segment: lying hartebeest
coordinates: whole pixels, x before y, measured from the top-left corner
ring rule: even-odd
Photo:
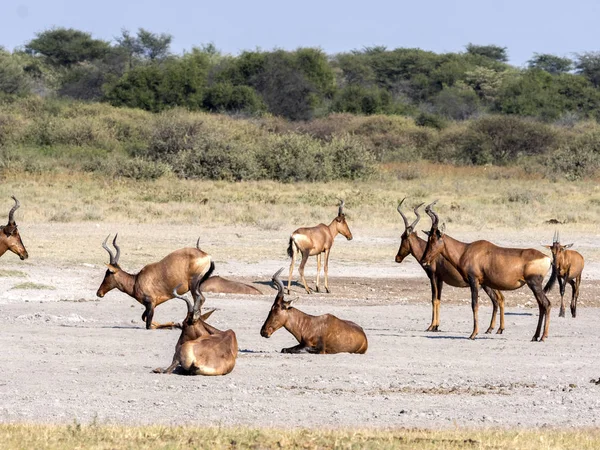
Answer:
[[[551,277],[544,288],[544,293],[549,292],[558,277],[561,299],[561,304],[559,317],[565,317],[565,310],[564,295],[567,281],[572,286],[572,297],[570,307],[572,317],[576,318],[576,310],[581,280],[582,271],[584,267],[584,259],[581,254],[573,250],[567,250],[574,244],[560,245],[558,232],[555,232],[552,246],[545,245],[543,246],[551,250],[553,258]]]
[[[326,292],[330,292],[328,285],[328,263],[330,251],[333,244],[334,240],[338,233],[343,235],[348,240],[352,240],[352,234],[347,224],[343,210],[345,201],[341,200],[338,211],[338,214],[329,225],[321,224],[314,227],[300,228],[294,231],[290,237],[287,251],[288,255],[292,258],[289,273],[288,286],[287,290],[289,295],[294,266],[297,254],[300,253],[302,257],[299,269],[302,282],[307,293],[311,293],[304,276],[304,268],[309,256],[316,255],[317,259],[316,292],[319,292],[319,287],[321,264],[321,256],[324,252],[324,280]]]
[[[542,281],[551,266],[551,259],[538,250],[531,249],[506,248],[497,246],[488,241],[480,240],[469,244],[458,241],[445,234],[438,229],[439,218],[432,208],[434,202],[426,207],[426,211],[433,221],[426,248],[421,262],[427,267],[432,263],[439,254],[448,260],[458,271],[471,288],[471,293],[474,327],[470,339],[474,339],[478,332],[478,291],[481,286],[486,286],[498,290],[515,290],[527,284],[532,291],[538,303],[539,311],[539,317],[536,331],[532,340],[537,341],[540,336],[543,322],[544,328],[540,341],[544,341],[548,336],[551,304],[543,291]]]
[[[284,286],[279,277],[283,267],[271,278],[278,290],[277,295],[269,314],[261,330],[261,336],[268,338],[282,326],[295,337],[299,344],[293,347],[281,349],[281,353],[306,353],[329,354],[346,352],[363,354],[367,351],[368,345],[366,336],[362,328],[353,322],[339,319],[331,314],[316,316],[309,315],[291,306],[292,301],[284,301]]]
[[[8,217],[8,224],[5,226],[0,226],[0,257],[8,250],[9,250],[19,256],[22,261],[28,258],[28,253],[23,243],[19,233],[17,225],[14,219],[14,212],[20,207],[20,203],[15,196],[11,196],[15,203],[9,212]]]
[[[177,295],[177,289],[173,289],[173,296],[185,301],[188,311],[185,319],[182,323],[182,331],[177,343],[172,363],[167,369],[156,368],[154,373],[172,373],[177,366],[181,366],[185,373],[193,375],[225,375],[231,372],[235,366],[238,350],[236,335],[232,330],[221,331],[207,324],[205,320],[214,311],[201,315],[201,307],[204,301],[204,297],[200,290],[201,280],[197,280],[191,290],[195,293],[194,305],[187,297]],[[215,264],[211,262],[211,273]]]
[[[185,248],[174,251],[158,262],[147,265],[137,274],[130,274],[121,269],[119,265],[120,249],[116,242],[117,236],[116,234],[112,244],[116,250],[115,256],[106,245],[108,236],[102,244],[103,248],[109,253],[110,261],[104,278],[97,292],[97,297],[102,297],[111,290],[116,288],[134,298],[146,308],[141,318],[146,322],[146,329],[155,328],[172,327],[176,324],[171,323],[162,325],[152,323],[155,307],[174,297],[172,289],[177,288],[178,292],[182,294],[189,291],[195,280],[202,278],[210,269],[212,261],[211,256],[196,248]]]
[[[438,255],[425,270],[430,281],[432,296],[432,321],[426,331],[439,331],[439,312],[443,283],[455,287],[469,287],[460,274],[442,255]],[[408,219],[401,210],[401,206],[405,198],[399,204],[397,209],[404,222],[405,229],[401,237],[401,243],[395,261],[400,264],[410,253],[418,262],[422,259],[427,242],[419,237],[414,230],[420,219],[419,209],[423,203],[413,209],[416,218],[412,224],[408,224]],[[500,326],[497,333],[502,334],[504,327],[504,298],[501,292],[484,286],[483,289],[492,301],[493,311],[490,325],[486,333],[491,333],[495,327],[496,316],[499,305],[500,313]]]

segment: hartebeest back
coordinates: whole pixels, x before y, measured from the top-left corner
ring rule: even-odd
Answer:
[[[478,291],[481,286],[486,286],[499,290],[515,290],[527,284],[532,291],[538,303],[539,311],[539,320],[533,339],[543,341],[548,337],[551,304],[544,293],[542,283],[544,277],[550,268],[551,259],[538,250],[499,247],[488,241],[480,240],[469,244],[458,241],[445,234],[438,229],[439,218],[432,208],[433,204],[426,206],[426,211],[433,221],[422,262],[427,268],[440,253],[455,267],[471,288],[471,295],[474,326],[470,339],[474,339],[478,332]],[[540,337],[543,322],[544,330]]]
[[[293,347],[281,349],[281,353],[307,353],[330,354],[346,352],[363,354],[367,351],[368,343],[366,336],[362,328],[353,322],[340,319],[330,314],[311,316],[291,306],[291,302],[284,301],[284,287],[279,277],[283,267],[271,278],[278,290],[276,297],[268,316],[261,329],[261,336],[268,338],[282,326],[295,337],[299,344]]]
[[[102,245],[105,250],[109,253],[110,259],[105,276],[97,292],[97,297],[102,297],[111,290],[116,288],[134,298],[146,308],[141,318],[146,322],[146,328],[172,327],[174,324],[157,325],[152,322],[155,307],[174,297],[173,291],[176,287],[180,295],[188,291],[197,279],[202,278],[210,269],[212,265],[211,256],[196,248],[185,248],[174,251],[158,262],[147,265],[137,274],[130,274],[121,269],[119,265],[120,249],[116,242],[117,234],[112,241],[117,253],[113,255],[107,244],[108,236]]]
[[[173,296],[185,301],[187,305],[187,314],[182,324],[182,330],[177,343],[172,363],[167,369],[156,368],[154,373],[172,373],[180,365],[184,372],[193,375],[225,375],[231,372],[235,366],[238,350],[238,345],[235,333],[231,330],[221,331],[204,322],[213,311],[202,315],[200,306],[204,303],[204,298],[200,290],[200,286],[203,280],[196,280],[191,290],[194,294],[194,304],[186,297],[178,295],[176,288],[173,292]]]
[[[14,212],[20,207],[20,203],[15,196],[11,196],[15,203],[13,207],[10,210],[8,216],[8,223],[4,226],[0,226],[0,257],[8,250],[16,254],[22,260],[28,259],[28,253],[23,243],[19,233],[17,225],[14,219]]]
[[[559,317],[565,317],[565,311],[564,294],[567,282],[572,286],[572,297],[570,307],[572,317],[576,318],[576,310],[582,273],[584,266],[584,259],[581,254],[573,250],[567,250],[574,244],[561,245],[560,242],[559,232],[555,232],[553,244],[549,246],[543,246],[551,250],[553,259],[551,277],[544,288],[545,293],[549,292],[558,277],[561,300],[561,305],[559,313]]]
[[[440,309],[441,296],[444,283],[454,287],[464,288],[470,286],[463,279],[459,272],[442,255],[438,255],[426,269],[423,267],[430,281],[432,297],[432,321],[426,331],[439,331]],[[415,228],[420,219],[419,209],[423,203],[415,207],[413,211],[417,218],[410,224],[401,209],[404,198],[399,204],[397,209],[403,220],[405,229],[401,237],[401,243],[395,261],[400,264],[408,255],[412,255],[420,263],[428,243],[417,235]],[[504,314],[504,298],[501,292],[484,286],[483,289],[492,301],[493,311],[490,325],[486,333],[491,333],[495,327],[496,316],[499,306],[500,312],[500,326],[497,333],[501,335],[505,327]]]
[[[311,293],[304,276],[304,268],[309,256],[317,256],[316,292],[319,292],[319,287],[321,264],[321,255],[324,254],[324,280],[326,292],[330,292],[328,284],[328,264],[331,247],[337,234],[341,234],[349,240],[352,240],[353,236],[349,228],[343,211],[344,201],[341,200],[338,211],[338,214],[329,225],[321,224],[314,227],[310,227],[300,228],[294,231],[290,237],[287,252],[291,259],[291,263],[289,271],[288,288],[288,295],[290,291],[291,281],[295,262],[298,252],[302,255],[299,271],[303,285],[307,293]]]

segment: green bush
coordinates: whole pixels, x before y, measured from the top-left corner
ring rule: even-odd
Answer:
[[[555,178],[565,178],[569,180],[577,180],[597,174],[600,167],[600,131],[594,129],[594,131],[579,135],[572,140],[569,140],[563,145],[544,159],[544,165],[548,168],[550,177]]]

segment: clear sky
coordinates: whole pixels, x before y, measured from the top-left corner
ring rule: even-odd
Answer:
[[[245,49],[271,49],[275,47],[290,49],[305,46],[318,46],[329,54],[383,44],[389,48],[416,47],[437,52],[462,51],[467,43],[507,46],[511,64],[521,66],[536,52],[569,56],[574,52],[600,50],[600,28],[597,24],[600,10],[600,2],[596,0],[494,0],[414,0],[409,2],[398,0],[306,0],[293,2],[282,0],[219,0],[0,0],[0,45],[10,49],[20,46],[34,37],[35,33],[51,27],[71,27],[90,32],[94,37],[110,40],[124,28],[134,31],[142,27],[154,32],[167,32],[174,36],[172,50],[178,53],[195,45],[212,42],[225,53],[236,54]]]

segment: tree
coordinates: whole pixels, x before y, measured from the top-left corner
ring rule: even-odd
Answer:
[[[52,65],[69,67],[77,63],[85,61],[91,61],[102,58],[109,51],[110,47],[108,42],[92,38],[91,34],[70,28],[54,28],[37,34],[35,39],[28,42],[25,47],[27,52],[34,55],[39,54],[44,56]]]
[[[503,62],[507,62],[508,60],[507,48],[494,45],[477,45],[469,43],[466,48],[468,54],[477,55],[483,56],[496,61]]]
[[[153,33],[142,28],[139,28],[137,35],[137,40],[140,46],[143,55],[152,61],[157,60],[161,60],[168,56],[170,49],[170,45],[172,41],[172,35],[163,33],[159,34]]]
[[[586,52],[581,54],[577,54],[577,60],[575,68],[576,68],[576,73],[580,74],[584,76],[589,80],[590,80],[595,87],[600,87],[600,52]]]
[[[31,87],[31,79],[29,78],[24,70],[23,66],[17,57],[11,54],[0,47],[0,93],[11,94],[25,94],[29,92]]]
[[[534,56],[528,62],[528,67],[543,70],[553,75],[570,72],[573,67],[573,61],[570,59],[565,57],[561,57],[551,54],[542,54],[534,53]]]

